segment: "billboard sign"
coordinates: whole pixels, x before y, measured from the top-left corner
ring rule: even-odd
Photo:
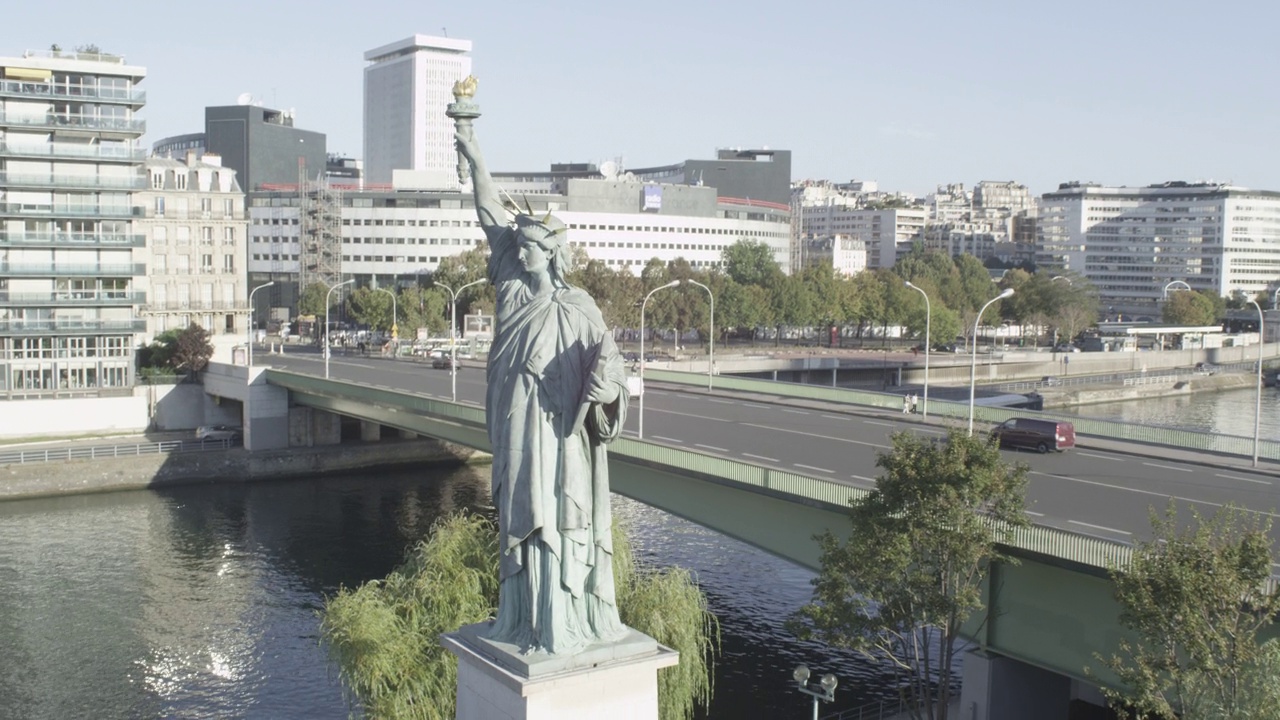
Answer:
[[[651,212],[658,212],[661,210],[662,198],[662,187],[659,185],[646,185],[643,189],[643,196],[642,211]]]

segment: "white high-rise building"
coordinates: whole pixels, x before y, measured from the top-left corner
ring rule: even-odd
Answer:
[[[144,187],[142,164],[146,150],[138,144],[146,123],[136,115],[145,103],[145,93],[138,88],[146,69],[125,64],[124,57],[102,52],[63,51],[55,47],[46,53],[27,52],[23,57],[0,57],[0,392],[9,399],[100,394],[107,389],[126,388],[133,383],[134,348],[147,324],[138,311],[147,298],[146,244],[136,225],[135,194]]]
[[[1110,187],[1086,183],[1068,183],[1042,196],[1037,265],[1054,271],[1078,273],[1096,285],[1103,304],[1130,312],[1151,312],[1163,298],[1166,285],[1175,280],[1222,297],[1238,289],[1251,296],[1259,292],[1273,292],[1280,284],[1280,192],[1252,190],[1210,183],[1171,182],[1147,187]]]
[[[363,57],[370,63],[364,70],[364,163],[366,184],[390,185],[396,170],[411,172],[399,179],[397,185],[412,185],[426,189],[458,188],[453,121],[445,115],[446,106],[453,101],[452,90],[453,84],[471,73],[470,40],[418,35],[367,51]]]

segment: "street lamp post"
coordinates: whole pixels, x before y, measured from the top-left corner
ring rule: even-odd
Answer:
[[[708,369],[708,393],[713,390],[714,347],[714,297],[709,287],[695,280],[690,279],[686,281],[701,288],[707,292],[710,300],[709,352]]]
[[[253,314],[254,316],[253,296],[257,291],[276,284],[272,281],[256,287],[249,293],[248,302],[248,321],[246,366],[251,372],[252,364],[253,329]]]
[[[1255,414],[1252,466],[1258,467],[1260,427],[1260,419],[1263,378],[1262,370],[1265,339],[1263,311],[1258,303],[1253,298],[1246,301],[1257,309],[1259,320],[1259,351],[1257,365]]]
[[[1191,286],[1183,280],[1173,280],[1164,286],[1162,297],[1163,300],[1167,300],[1169,289],[1175,285],[1181,285],[1185,290],[1190,291],[1192,290]]]
[[[905,286],[920,292],[924,298],[926,305],[926,327],[924,373],[923,393],[922,416],[927,418],[928,408],[928,389],[931,339],[930,340],[931,328],[931,306],[927,293],[921,288],[906,280]]]
[[[373,288],[376,290],[389,294],[392,300],[393,308],[390,330],[392,340],[397,339],[397,301],[395,293],[390,290],[382,288]]]
[[[975,320],[971,361],[971,370],[968,427],[968,434],[971,438],[973,434],[975,396],[977,340],[978,327],[982,317],[988,307],[999,300],[1007,298],[1014,294],[1014,288],[1008,288],[982,306]]]
[[[468,288],[477,285],[487,282],[487,277],[461,286],[456,292],[447,285],[438,282],[434,284],[447,290],[451,294],[450,307],[450,367],[452,402],[457,403],[457,396],[456,379],[457,375],[456,358],[456,305],[458,296]]]
[[[331,307],[330,298],[333,291],[342,286],[355,282],[355,278],[341,282],[329,288],[326,294],[326,324],[324,336],[325,341],[324,354],[324,360],[325,378],[329,379],[330,375],[329,362],[331,353],[330,334],[330,315]]]
[[[822,677],[816,687],[809,685],[810,669],[804,665],[799,665],[793,672],[792,678],[796,681],[798,690],[805,694],[813,697],[813,720],[818,720],[819,714],[820,702],[834,702],[834,691],[838,684],[837,678],[832,674],[827,674]]]
[[[681,280],[674,280],[666,284],[653,289],[647,294],[642,302],[641,311],[640,340],[640,356],[639,360],[640,374],[640,391],[638,425],[638,438],[643,439],[644,421],[644,400],[645,392],[644,388],[645,352],[645,312],[648,301],[653,294],[660,290],[680,285]]]

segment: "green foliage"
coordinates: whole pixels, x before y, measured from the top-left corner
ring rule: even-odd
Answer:
[[[496,611],[498,595],[497,529],[492,521],[476,516],[457,515],[436,522],[428,539],[416,546],[405,563],[381,581],[372,581],[356,589],[343,589],[324,604],[320,631],[343,680],[370,718],[442,720],[454,717],[457,675],[456,658],[441,647],[438,635],[489,618]],[[622,621],[681,653],[681,663],[659,674],[660,716],[666,720],[689,720],[697,705],[707,705],[711,696],[711,661],[719,643],[719,627],[691,576],[684,570],[653,571],[636,566],[625,532],[614,524],[614,564],[616,595]]]
[[[389,333],[393,322],[392,314],[394,306],[397,314],[399,314],[398,301],[394,302],[390,294],[393,290],[383,290],[371,288],[359,288],[350,293],[346,303],[347,315],[357,322],[382,331]]]
[[[329,288],[322,283],[312,283],[302,290],[298,303],[298,314],[321,317],[326,314],[326,300]]]
[[[1261,515],[1227,505],[1208,519],[1191,510],[1190,523],[1181,526],[1172,500],[1162,516],[1152,511],[1153,538],[1136,544],[1129,565],[1110,569],[1123,625],[1133,631],[1136,639],[1121,641],[1118,653],[1097,659],[1117,675],[1125,691],[1106,690],[1112,702],[1125,705],[1126,718],[1158,717],[1191,720],[1215,718],[1274,718],[1278,704],[1262,704],[1280,692],[1275,675],[1266,673],[1278,660],[1275,644],[1263,649],[1258,642],[1258,634],[1273,622],[1280,609],[1280,592],[1266,592],[1263,585],[1271,576],[1270,520]]]
[[[774,258],[772,249],[765,242],[742,239],[722,251],[722,259],[726,274],[738,284],[771,287],[783,273]]]
[[[137,364],[140,375],[147,377],[194,373],[204,369],[213,353],[213,348],[210,342],[210,334],[199,325],[193,323],[182,329],[172,329],[159,334],[151,344],[140,348],[137,354]]]
[[[407,288],[399,294],[397,311],[401,319],[400,338],[412,338],[418,328],[427,328],[430,334],[434,336],[446,333],[448,328],[448,298],[441,289]]]
[[[1174,290],[1169,293],[1162,311],[1162,319],[1165,323],[1179,325],[1202,326],[1216,325],[1225,313],[1226,299],[1201,291],[1190,292]]]
[[[926,718],[945,718],[961,625],[974,613],[982,610],[982,588],[993,560],[1009,561],[995,546],[1015,528],[1026,524],[1024,509],[1027,467],[1005,464],[995,443],[952,428],[945,441],[924,440],[907,431],[894,434],[892,452],[878,454],[877,465],[884,470],[874,491],[851,504],[849,539],[843,540],[829,532],[817,537],[821,547],[821,572],[814,580],[813,600],[794,616],[788,625],[802,637],[819,639],[837,646],[851,648],[892,666]]]

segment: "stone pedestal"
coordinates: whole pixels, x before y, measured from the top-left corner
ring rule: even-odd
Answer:
[[[445,647],[459,658],[456,720],[656,720],[658,716],[657,670],[677,664],[679,654],[634,629],[618,642],[591,646],[569,657],[540,654],[521,655],[513,645],[493,642],[484,637],[490,623],[469,625],[442,637]]]

